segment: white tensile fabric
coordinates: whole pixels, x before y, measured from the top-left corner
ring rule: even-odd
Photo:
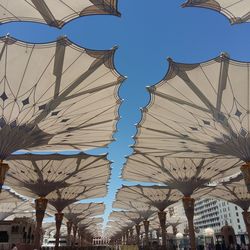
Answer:
[[[229,157],[234,157],[246,161],[250,161],[250,138],[249,134],[250,128],[250,79],[249,75],[250,69],[250,64],[245,62],[240,62],[229,59],[228,55],[223,54],[220,56],[206,62],[194,64],[186,64],[176,63],[171,60],[168,73],[161,82],[154,86],[149,88],[151,95],[151,100],[148,106],[144,109],[142,120],[138,126],[138,132],[135,138],[136,140],[135,148],[137,152],[159,156],[183,157],[198,158],[220,157],[224,158]]]
[[[179,190],[184,195],[188,196],[194,194],[206,184],[234,174],[239,172],[242,163],[239,159],[231,158],[226,159],[214,158],[209,159],[189,158],[175,158],[160,156],[156,157],[151,155],[141,154],[138,153],[128,157],[128,160],[123,169],[122,177],[127,180],[145,182],[161,183],[166,185],[171,188]]]
[[[87,199],[100,198],[106,196],[107,192],[107,187],[104,183],[103,185],[96,186],[87,186],[87,187],[83,185],[72,186],[53,191],[47,197],[48,200],[51,205],[59,212],[63,212],[64,209],[71,204],[72,204],[80,200]]]
[[[127,200],[141,202],[157,208],[159,210],[164,212],[165,208],[179,201],[182,197],[181,193],[175,190],[169,189],[168,187],[158,186],[145,186],[137,185],[135,186],[124,186],[118,190],[117,194],[116,195],[116,200],[121,200],[123,201]]]
[[[0,23],[4,23],[14,21],[29,21],[34,22],[45,23],[51,26],[61,28],[65,24],[70,21],[76,18],[81,16],[102,14],[119,15],[121,14],[117,11],[117,0],[17,0],[0,0]]]
[[[0,159],[4,159],[13,152],[19,150],[68,150],[72,149],[87,150],[108,145],[113,139],[113,134],[116,129],[116,124],[119,117],[118,112],[120,100],[118,96],[118,89],[124,78],[115,69],[113,62],[115,49],[103,51],[95,51],[82,48],[73,44],[66,38],[60,38],[55,42],[44,44],[32,44],[21,42],[9,37],[0,39],[0,122]]]
[[[7,218],[13,215],[15,215],[15,217],[24,216],[29,217],[30,213],[34,211],[34,209],[31,205],[31,203],[30,201],[22,202],[13,202],[6,200],[6,203],[4,203],[0,202],[0,221],[2,221]]]
[[[11,203],[22,202],[26,200],[17,194],[13,192],[8,189],[4,188],[4,190],[3,188],[0,194],[0,204],[7,203]]]
[[[247,0],[196,0],[188,0],[184,5],[183,3],[183,7],[199,7],[208,8],[219,12],[226,16],[230,21],[232,25],[233,24],[239,23],[250,22],[250,2]]]
[[[150,217],[157,211],[156,208],[150,205],[131,200],[132,201],[126,200],[115,200],[113,203],[113,208],[118,209],[120,209],[127,210],[123,212],[131,212],[131,215],[137,214],[138,215],[134,218],[141,220],[141,221],[149,218]],[[130,216],[130,213],[128,213],[128,216]]]
[[[209,189],[209,195],[219,199],[223,199],[236,204],[244,210],[248,211],[250,204],[250,194],[247,189],[247,188],[243,179],[241,181],[231,182],[233,183],[228,182],[224,183],[223,182],[219,184],[215,187]]]
[[[99,195],[105,195],[107,190],[106,185],[110,177],[110,163],[107,159],[107,155],[95,156],[89,155],[82,153],[74,155],[62,155],[58,154],[44,155],[29,154],[21,155],[14,155],[10,157],[8,162],[10,167],[10,169],[6,177],[5,183],[21,194],[34,198],[42,197],[46,197],[50,192],[71,186],[76,188],[77,194],[80,194],[88,190],[89,195],[95,196],[99,191]]]
[[[66,207],[64,211],[63,210],[65,220],[70,221],[75,225],[79,223],[83,220],[87,218],[89,218],[103,214],[105,209],[105,205],[102,203],[81,203],[77,204],[72,204]],[[54,213],[56,212],[55,208],[50,205],[48,207],[49,211],[53,211]]]

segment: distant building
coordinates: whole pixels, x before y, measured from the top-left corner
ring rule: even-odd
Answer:
[[[0,221],[0,250],[10,249],[9,247],[14,243],[20,246],[21,249],[28,249],[27,247],[25,248],[25,246],[32,245],[34,240],[35,222],[32,220],[28,218],[16,218],[13,220]]]
[[[220,235],[221,231],[221,228],[227,224],[233,227],[238,242],[243,241],[247,236],[245,224],[243,220],[242,213],[243,210],[239,207],[227,201],[210,198],[205,198],[196,201],[195,206],[195,213],[194,224],[197,229],[202,233],[203,233],[205,229],[210,228],[214,230],[215,235]],[[249,241],[246,239],[247,243]]]

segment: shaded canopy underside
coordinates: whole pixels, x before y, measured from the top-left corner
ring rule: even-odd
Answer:
[[[139,185],[135,186],[124,186],[118,190],[117,194],[116,195],[116,200],[126,201],[124,200],[126,200],[139,202],[144,203],[157,208],[158,210],[162,211],[168,206],[173,204],[178,201],[182,198],[182,196],[178,191],[169,189],[170,188],[159,186],[144,186]]]
[[[250,76],[249,78],[250,67],[249,63],[235,61],[229,59],[228,55],[222,54],[221,56],[206,62],[194,64],[186,64],[176,63],[171,60],[168,73],[162,81],[148,90],[151,92],[151,100],[149,105],[143,110],[143,117],[138,126],[138,132],[135,138],[136,142],[134,147],[138,152],[160,156],[204,158],[215,157],[215,156],[224,158],[231,157],[239,158],[245,161],[250,161],[250,138],[249,134],[250,126]]]
[[[250,2],[247,0],[215,0],[188,0],[184,5],[183,3],[183,7],[197,7],[208,8],[216,11],[221,13],[227,17],[230,20],[231,24],[235,24],[239,23],[250,22]]]
[[[14,21],[29,21],[34,22],[45,23],[51,26],[61,28],[65,24],[70,21],[76,18],[81,16],[102,14],[119,15],[121,14],[117,11],[117,0],[18,0],[20,1],[12,0],[0,0],[0,22],[3,23]]]
[[[107,159],[106,155],[96,156],[89,155],[82,153],[74,155],[62,155],[58,154],[44,155],[27,154],[23,155],[14,155],[8,158],[8,163],[10,167],[6,178],[5,183],[20,193],[30,197],[37,198],[38,196],[43,197],[47,196],[50,192],[71,186],[73,186],[77,194],[85,193],[86,197],[93,195],[96,196],[97,191],[101,195],[106,195],[106,184],[110,177],[110,163]]]
[[[155,157],[151,155],[136,153],[134,155],[130,156],[123,170],[122,177],[127,180],[160,183],[164,184],[171,188],[178,190],[186,196],[191,195],[208,183],[228,176],[236,173],[240,171],[240,167],[243,163],[238,159],[231,158],[225,159],[219,159],[213,158],[209,159],[189,158],[174,158],[159,156],[161,157]]]
[[[244,210],[248,210],[250,205],[250,193],[249,193],[245,184],[244,180],[240,180],[242,181],[223,183],[223,182],[219,184],[215,187],[210,189],[209,195],[215,197],[219,199],[223,199],[230,202],[234,203],[240,207]]]
[[[13,192],[8,189],[2,189],[1,193],[0,194],[0,204],[6,203],[10,203],[23,202],[25,199],[20,196],[17,194]]]
[[[94,186],[79,186],[81,185],[76,186],[72,186],[54,191],[50,193],[47,197],[49,201],[50,204],[55,207],[57,211],[62,211],[68,206],[80,200],[87,199],[99,198],[103,197],[107,195],[107,188],[106,184],[102,184],[104,185]]]
[[[32,44],[21,42],[9,37],[0,38],[0,138],[0,158],[3,159],[18,150],[68,150],[73,149],[86,150],[106,146],[113,140],[112,136],[116,129],[116,123],[119,118],[118,111],[120,101],[118,95],[119,84],[125,79],[115,70],[113,60],[115,49],[103,51],[95,51],[82,48],[73,44],[66,38],[60,38],[55,42],[44,44]]]

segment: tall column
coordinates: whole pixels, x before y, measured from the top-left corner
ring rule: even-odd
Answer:
[[[129,245],[129,230],[127,230],[126,233],[126,245]]]
[[[73,246],[75,246],[76,240],[77,229],[78,229],[77,225],[73,225]]]
[[[162,236],[162,244],[164,250],[166,247],[166,212],[162,211],[159,211],[158,214],[158,216],[160,224]]]
[[[250,162],[246,162],[245,164],[241,166],[241,171],[243,175],[247,189],[250,194]]]
[[[4,184],[5,179],[7,171],[9,170],[9,168],[8,164],[4,163],[1,161],[0,162],[0,194],[2,190],[2,187]]]
[[[138,224],[135,225],[136,231],[136,244],[138,245],[138,249],[140,245],[140,225]]]
[[[133,244],[134,244],[133,235],[133,233],[134,231],[132,227],[130,230],[129,228],[130,238],[130,243]]]
[[[193,220],[194,216],[194,208],[195,200],[192,198],[188,196],[184,197],[182,198],[184,199],[182,199],[185,212],[188,222],[189,236],[190,240],[191,250],[195,250],[196,248],[195,237],[195,233]]]
[[[149,221],[148,220],[144,220],[143,223],[144,224],[145,236],[146,248],[150,247],[149,246]]]
[[[71,242],[71,237],[70,237],[72,229],[72,221],[68,221],[67,224],[67,237],[68,241],[67,245],[70,246],[71,245],[70,240]]]
[[[173,224],[172,227],[173,231],[173,235],[176,235],[178,233],[177,226]]]
[[[64,214],[59,211],[57,211],[59,212],[55,214],[56,228],[56,237],[55,246],[55,250],[58,250],[59,249],[59,245],[60,231],[61,227]]]
[[[247,234],[248,232],[248,237],[250,240],[250,212],[249,212],[246,210],[245,209],[242,213],[243,218],[245,223]]]
[[[41,242],[41,236],[42,224],[45,213],[47,206],[48,201],[45,197],[41,197],[35,200],[36,218],[36,223],[35,236],[34,243],[35,249],[40,249]]]

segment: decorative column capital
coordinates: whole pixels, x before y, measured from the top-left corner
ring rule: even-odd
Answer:
[[[44,197],[41,197],[35,200],[35,202],[36,216],[37,222],[42,222],[44,217],[45,212],[47,207],[48,200]]]
[[[240,168],[244,178],[246,186],[247,186],[248,192],[250,192],[250,162],[246,162],[245,164],[240,167],[242,168]]]
[[[158,216],[160,223],[161,227],[165,226],[166,224],[166,212],[164,211],[160,211],[158,212]]]
[[[9,170],[9,168],[8,164],[1,162],[0,163],[0,193],[2,189],[2,187],[4,184],[5,179],[7,171]]]
[[[193,217],[194,215],[194,211],[195,199],[192,198],[188,196],[186,196],[182,198],[183,204],[184,209],[187,217]]]

